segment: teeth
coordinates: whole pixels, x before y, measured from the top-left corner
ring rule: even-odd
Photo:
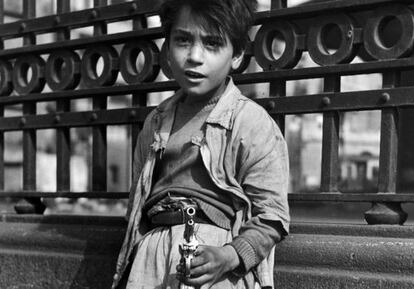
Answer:
[[[187,71],[186,74],[187,75],[191,77],[202,78],[203,76],[204,75],[195,72]]]

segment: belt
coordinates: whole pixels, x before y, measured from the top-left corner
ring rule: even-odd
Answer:
[[[151,221],[152,225],[159,226],[171,226],[185,223],[185,212],[181,209],[177,209],[179,210],[167,211],[162,211],[151,217]],[[194,222],[197,223],[211,223],[207,217],[201,210],[197,209],[196,208],[196,212],[193,218]]]

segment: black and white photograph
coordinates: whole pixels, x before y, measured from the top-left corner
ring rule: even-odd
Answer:
[[[0,0],[0,289],[414,289],[414,0]]]

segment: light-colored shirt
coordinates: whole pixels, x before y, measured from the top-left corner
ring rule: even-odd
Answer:
[[[287,198],[289,169],[287,148],[286,143],[277,125],[262,107],[242,95],[231,80],[224,93],[206,121],[205,137],[200,144],[200,151],[205,168],[216,186],[231,197],[237,216],[232,228],[234,237],[233,242],[244,245],[243,249],[254,253],[255,256],[268,256],[261,260],[256,260],[250,264],[243,264],[249,269],[253,263],[261,286],[273,287],[274,246],[270,248],[264,248],[265,252],[258,252],[254,242],[259,242],[261,238],[259,224],[280,223],[284,234],[288,233],[290,220]],[[145,232],[145,225],[141,221],[142,208],[151,191],[152,179],[157,152],[165,149],[172,129],[175,107],[184,94],[180,91],[161,104],[148,117],[141,133],[136,147],[134,168],[140,177],[133,182],[128,212],[129,222],[125,240],[118,261],[117,272],[114,277],[114,286],[116,285],[125,269],[134,245]]]

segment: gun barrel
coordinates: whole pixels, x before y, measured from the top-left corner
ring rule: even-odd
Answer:
[[[198,245],[195,235],[194,231],[195,223],[193,219],[196,213],[196,209],[194,207],[190,207],[185,210],[185,220],[184,239],[184,243],[180,247],[180,251],[182,255],[182,261],[185,267],[185,276],[190,278],[191,266],[191,261],[193,258]],[[190,286],[183,284],[185,283],[180,283],[180,289],[196,289],[192,286]]]

